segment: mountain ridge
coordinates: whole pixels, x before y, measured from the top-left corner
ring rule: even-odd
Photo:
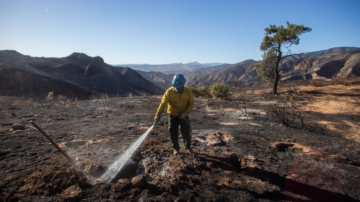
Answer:
[[[171,84],[172,78],[175,73],[183,73],[187,79],[186,86],[191,86],[210,85],[217,82],[224,82],[229,84],[240,83],[246,84],[260,82],[260,77],[256,74],[255,63],[260,62],[250,59],[233,64],[222,64],[212,63],[202,64],[195,61],[187,64],[178,63],[156,66],[144,66],[145,68],[154,67],[161,70],[160,72],[149,69],[150,71],[135,70],[130,67],[115,67],[106,63],[103,58],[99,56],[91,57],[83,53],[75,52],[65,57],[58,58],[33,57],[24,55],[14,50],[1,50],[0,55],[0,94],[16,96],[20,95],[31,96],[46,96],[47,93],[53,91],[58,95],[73,97],[76,96],[82,99],[86,99],[93,95],[106,94],[110,96],[121,95],[119,96],[150,94],[162,94]],[[304,53],[303,56],[307,63],[297,63],[289,59],[284,60],[282,66],[282,81],[300,80],[307,79],[320,79],[338,77],[360,77],[360,48],[354,47],[336,47],[329,49]],[[210,64],[213,66],[205,66]]]
[[[149,71],[143,71],[139,70],[144,77],[149,80],[156,83],[157,81],[151,78],[161,77],[168,82],[162,83],[161,85],[164,90],[164,86],[171,86],[171,75],[178,73],[183,73],[187,79],[187,85],[189,86],[210,85],[215,82],[224,82],[229,84],[234,83],[253,83],[260,82],[261,80],[256,73],[254,64],[261,61],[251,60],[253,59],[249,59],[233,64],[228,64],[224,63],[219,65],[197,68],[190,71],[187,69],[183,69],[177,68],[177,71],[172,71],[169,73],[165,71],[160,72],[156,69],[146,69]],[[317,78],[329,78],[327,77],[317,76],[316,72],[317,72],[316,67],[310,68],[300,68],[298,64],[295,68],[290,65],[290,59],[285,59],[283,69],[284,81],[289,80],[293,80]],[[340,54],[346,53],[351,54],[360,50],[358,47],[336,47],[322,50],[303,53],[303,56],[310,61],[314,61],[318,57],[329,54],[328,56],[331,57],[331,54],[342,53]],[[353,71],[351,67],[345,67],[349,70],[342,70],[342,76],[346,76],[348,71],[349,72]],[[245,71],[242,63],[247,61],[253,64],[248,64]],[[307,70],[316,71],[311,75],[306,73]],[[322,71],[326,71],[324,67],[317,67],[321,69],[320,76]],[[355,65],[354,69],[356,76],[357,68]],[[164,78],[164,75],[168,75],[168,78]],[[326,58],[326,60],[330,60],[332,58]],[[156,75],[164,73],[166,74],[160,75]]]
[[[336,47],[328,49],[313,52],[303,53],[304,59],[311,66],[307,67],[303,63],[292,65],[293,61],[290,59],[285,60],[281,67],[283,76],[282,80],[284,81],[306,79],[322,79],[336,77],[356,77],[360,76],[360,53],[360,48],[354,47]],[[234,83],[232,82],[250,83],[261,82],[260,78],[256,73],[255,63],[259,62],[261,61],[250,60],[245,60],[240,62],[207,74],[193,76],[189,77],[187,85],[191,86],[208,85],[217,82]],[[323,72],[330,72],[327,74]],[[244,65],[246,61],[247,62],[245,66]]]
[[[91,57],[83,53],[73,53],[68,56],[60,58],[50,58],[26,56],[16,51],[6,50],[0,52],[0,64],[1,72],[0,76],[1,84],[1,95],[20,95],[43,96],[49,92],[54,90],[54,94],[72,97],[77,94],[79,99],[86,99],[93,95],[106,94],[110,96],[120,95],[123,96],[130,94],[134,95],[149,94],[160,94],[162,89],[144,78],[136,71],[130,68],[120,67],[114,67],[104,62],[103,58],[98,56]],[[60,83],[67,88],[61,87]],[[73,92],[75,88],[77,93]]]

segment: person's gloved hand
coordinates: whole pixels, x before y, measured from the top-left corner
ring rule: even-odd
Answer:
[[[159,121],[160,117],[159,115],[155,115],[154,120],[155,124],[156,123]]]
[[[184,112],[180,114],[180,119],[183,119],[188,115]]]

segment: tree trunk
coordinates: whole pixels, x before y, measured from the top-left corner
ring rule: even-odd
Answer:
[[[280,74],[279,68],[280,62],[282,59],[281,44],[278,44],[277,51],[278,53],[277,58],[276,65],[274,69],[274,73],[275,75],[274,79],[273,94],[275,95],[277,94],[277,90],[279,78],[279,72]]]
[[[279,74],[276,70],[276,68],[274,72],[275,75],[273,89],[273,93],[274,95],[277,94],[277,85],[278,87]]]

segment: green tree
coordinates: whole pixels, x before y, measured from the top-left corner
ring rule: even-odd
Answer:
[[[256,71],[258,75],[263,79],[261,80],[268,82],[273,81],[273,93],[277,95],[277,88],[281,75],[280,76],[281,68],[281,63],[285,58],[290,57],[298,61],[305,61],[301,55],[302,54],[291,54],[290,45],[298,45],[300,40],[299,35],[311,31],[311,28],[307,27],[303,25],[291,24],[287,21],[287,27],[271,25],[265,29],[265,37],[264,37],[260,47],[260,50],[264,52],[262,56],[263,60],[259,63],[256,64]]]

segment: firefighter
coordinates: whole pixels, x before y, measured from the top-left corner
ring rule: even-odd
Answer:
[[[167,105],[168,121],[168,129],[170,134],[170,138],[174,151],[174,155],[178,154],[180,150],[178,139],[179,127],[182,134],[184,147],[191,153],[193,153],[191,146],[191,127],[190,122],[189,115],[193,108],[194,102],[194,98],[192,92],[190,88],[184,86],[186,82],[184,75],[180,74],[176,74],[173,78],[172,83],[172,87],[168,88],[162,97],[160,104],[155,114],[155,118],[154,119],[155,123],[159,121],[160,115],[164,110]]]

